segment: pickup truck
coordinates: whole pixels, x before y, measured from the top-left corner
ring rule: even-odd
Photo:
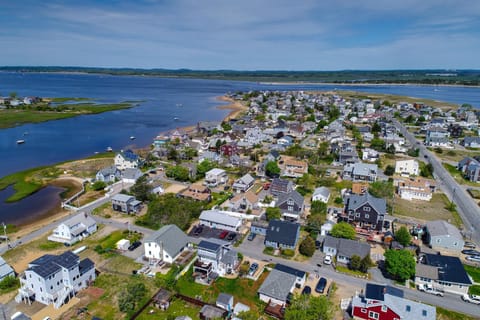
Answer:
[[[431,286],[422,284],[421,284],[419,285],[418,286],[418,290],[424,292],[438,296],[439,296],[443,297],[444,293],[436,289]]]
[[[462,296],[462,300],[466,302],[468,302],[474,304],[480,305],[480,296],[476,295],[473,295],[465,294]]]

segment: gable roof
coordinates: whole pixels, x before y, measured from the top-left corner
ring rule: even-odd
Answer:
[[[290,180],[278,178],[274,178],[272,181],[270,189],[273,191],[271,192],[281,192],[285,193],[290,191],[293,190],[293,184]]]
[[[389,286],[380,285],[369,283],[366,284],[365,297],[368,299],[383,301],[384,301],[385,295],[388,294],[394,295],[398,297],[403,297],[404,295],[403,291],[399,289]]]
[[[241,223],[241,219],[228,215],[216,210],[204,210],[200,215],[199,219],[208,221],[217,222],[228,226],[232,226],[236,227],[237,226]]]
[[[66,220],[62,223],[60,224],[64,224],[68,227],[71,228],[81,223],[86,227],[88,227],[96,224],[95,220],[89,215],[86,213],[80,213]]]
[[[386,200],[381,198],[377,198],[371,195],[370,193],[366,192],[365,194],[359,195],[351,195],[348,197],[347,204],[348,207],[347,210],[356,210],[361,207],[367,203],[371,205],[379,214],[385,214],[386,212]]]
[[[304,271],[293,268],[282,264],[279,264],[277,263],[274,268],[275,269],[286,273],[291,274],[297,277],[302,278],[304,277],[306,273]]]
[[[163,247],[163,250],[167,252],[171,257],[176,257],[183,249],[189,243],[188,238],[184,232],[179,229],[176,225],[170,224],[171,225],[166,225],[156,231],[147,238],[144,242],[155,242]]]
[[[120,193],[115,195],[110,199],[121,202],[127,202],[131,200],[132,199],[136,199],[132,196],[123,194]]]
[[[216,303],[218,304],[229,305],[231,301],[232,305],[233,303],[233,296],[229,294],[225,293],[220,293],[217,298]]]
[[[258,293],[268,296],[281,301],[286,301],[291,289],[294,285],[296,281],[296,276],[276,269],[273,269],[258,290]]]
[[[286,221],[276,220],[270,220],[266,233],[265,241],[278,243],[290,246],[294,246],[296,243],[300,228],[300,224]]]
[[[139,160],[139,156],[135,154],[132,150],[127,150],[120,153],[118,154],[120,155],[125,159],[129,161],[137,161]]]
[[[198,249],[206,250],[207,251],[216,252],[220,249],[221,245],[221,244],[216,243],[206,240],[202,240],[198,245]]]
[[[8,264],[6,262],[3,258],[3,257],[0,256],[0,280],[4,277],[10,274],[13,274],[14,272],[13,268]]]
[[[326,187],[322,186],[315,189],[312,196],[320,195],[326,198],[328,198],[330,195],[330,190]]]
[[[439,255],[425,253],[422,261],[424,264],[438,268],[438,280],[447,282],[467,284],[470,285],[472,283],[461,262],[458,257]]]
[[[302,206],[304,202],[304,198],[300,193],[295,190],[292,191],[288,193],[284,193],[279,195],[279,198],[276,204],[277,208],[279,206],[290,199],[291,199],[297,204],[300,206]]]
[[[30,262],[28,270],[32,270],[39,275],[44,278],[50,275],[59,271],[62,267],[68,269],[75,266],[79,264],[79,257],[75,254],[70,251],[67,251],[57,256],[47,254]]]
[[[324,241],[324,246],[332,248],[336,248],[337,254],[345,257],[350,258],[354,255],[357,255],[363,258],[368,255],[370,255],[370,244],[364,243],[354,240],[339,238],[337,238],[327,235]]]
[[[234,185],[238,183],[247,185],[254,182],[255,180],[251,175],[247,173],[248,174],[246,174],[237,180],[235,181]]]
[[[463,240],[463,237],[460,232],[456,227],[449,223],[443,220],[437,220],[433,221],[428,221],[426,224],[427,229],[431,236],[449,236],[454,237],[458,239]]]

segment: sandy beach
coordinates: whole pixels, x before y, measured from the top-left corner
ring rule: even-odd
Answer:
[[[248,107],[243,104],[240,102],[226,96],[217,97],[217,100],[228,102],[230,103],[227,105],[223,105],[216,108],[221,109],[228,109],[232,111],[222,120],[224,121],[228,121],[237,117],[243,112],[248,110]]]

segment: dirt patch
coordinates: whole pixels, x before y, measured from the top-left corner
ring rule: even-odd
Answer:
[[[431,201],[427,201],[415,200],[410,201],[402,199],[395,197],[394,210],[394,216],[410,217],[422,222],[434,220],[442,220],[449,221],[454,224],[454,220],[451,212],[446,209],[446,204],[442,197],[442,194],[436,193],[433,196]]]
[[[104,294],[105,290],[97,287],[89,287],[82,291],[82,295],[84,294],[89,296],[96,300],[98,299]]]
[[[165,189],[165,193],[175,193],[175,194],[180,192],[187,188],[187,187],[181,184],[172,184]]]

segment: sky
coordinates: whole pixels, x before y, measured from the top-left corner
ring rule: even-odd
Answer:
[[[237,0],[147,0],[140,1],[114,0],[50,1],[46,0],[0,0],[0,66],[66,66],[151,68],[211,70],[225,69],[236,70],[334,70],[431,69],[480,69],[480,1],[472,0]]]

